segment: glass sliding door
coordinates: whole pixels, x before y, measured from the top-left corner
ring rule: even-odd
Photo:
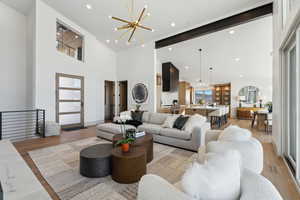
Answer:
[[[80,76],[77,76],[57,73],[56,76],[56,121],[61,125],[63,129],[68,129],[79,128],[84,126],[84,103],[83,99],[84,87],[84,78]]]
[[[289,109],[288,116],[288,125],[289,129],[288,134],[288,157],[290,161],[294,168],[295,170],[297,158],[296,155],[296,148],[297,142],[296,144],[297,132],[297,76],[296,55],[296,46],[294,43],[289,49],[287,54],[288,64],[288,83],[289,89],[288,94],[289,92],[288,105]]]
[[[285,154],[291,170],[295,176],[296,180],[300,183],[300,120],[300,59],[300,31],[298,30],[291,35],[290,39],[284,50],[284,62],[283,69],[284,79],[285,97],[284,112],[285,112],[283,120],[285,128],[283,134],[284,138]]]

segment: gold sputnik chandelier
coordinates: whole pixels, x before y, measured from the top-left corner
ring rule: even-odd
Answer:
[[[147,5],[145,5],[140,14],[138,18],[134,20],[133,14],[134,6],[134,0],[131,0],[131,7],[129,10],[129,15],[131,16],[131,20],[122,19],[117,17],[112,16],[108,16],[112,19],[125,23],[123,26],[115,28],[115,31],[126,30],[120,37],[121,38],[131,31],[131,33],[128,40],[128,43],[130,43],[137,29],[141,29],[149,31],[154,31],[153,29],[142,25],[143,20],[148,16],[150,15],[149,13],[145,14],[147,7]]]

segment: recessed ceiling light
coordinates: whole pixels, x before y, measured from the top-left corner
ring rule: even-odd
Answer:
[[[173,27],[177,26],[176,25],[175,22],[172,22],[171,25]]]
[[[92,9],[92,5],[90,4],[86,4],[86,8],[90,10]]]
[[[243,75],[239,75],[240,79],[241,78],[245,77]]]
[[[148,7],[147,3],[145,6],[144,4],[144,8],[148,8]]]
[[[149,16],[152,14],[148,13],[145,15]]]
[[[110,15],[107,17],[111,19],[113,17]]]
[[[153,29],[150,31],[154,32],[156,30]]]
[[[110,43],[110,40],[106,40],[106,43]]]
[[[170,51],[172,51],[172,48],[170,47],[167,49]]]
[[[118,40],[113,41],[117,44],[118,42]]]
[[[118,28],[114,28],[114,31],[118,31]]]
[[[144,48],[145,46],[145,44],[143,44],[140,46]]]
[[[238,62],[240,61],[240,58],[235,58],[235,61]]]
[[[189,69],[189,66],[187,66],[183,67],[187,70]]]
[[[234,34],[236,32],[234,30],[230,30],[229,32],[230,34]]]

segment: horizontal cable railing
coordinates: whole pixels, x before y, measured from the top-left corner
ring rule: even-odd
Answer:
[[[0,112],[0,140],[6,139],[10,139],[12,141],[17,141],[35,138],[40,137],[45,137],[45,110],[40,109],[37,109],[33,110],[10,111],[6,111]]]

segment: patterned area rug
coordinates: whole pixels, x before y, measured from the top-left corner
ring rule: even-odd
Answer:
[[[108,143],[110,142],[94,137],[74,142],[41,149],[29,152],[29,154],[41,173],[48,183],[62,200],[134,200],[137,196],[138,183],[130,184],[119,184],[112,180],[110,176],[102,178],[93,178],[93,179],[84,177],[79,174],[79,153],[82,149],[95,144],[104,143]],[[170,183],[175,184],[180,181],[181,177],[190,163],[191,163],[196,159],[197,154],[192,152],[179,149],[164,145],[154,143],[154,158],[152,162],[147,165],[147,173],[159,175],[169,181]]]

